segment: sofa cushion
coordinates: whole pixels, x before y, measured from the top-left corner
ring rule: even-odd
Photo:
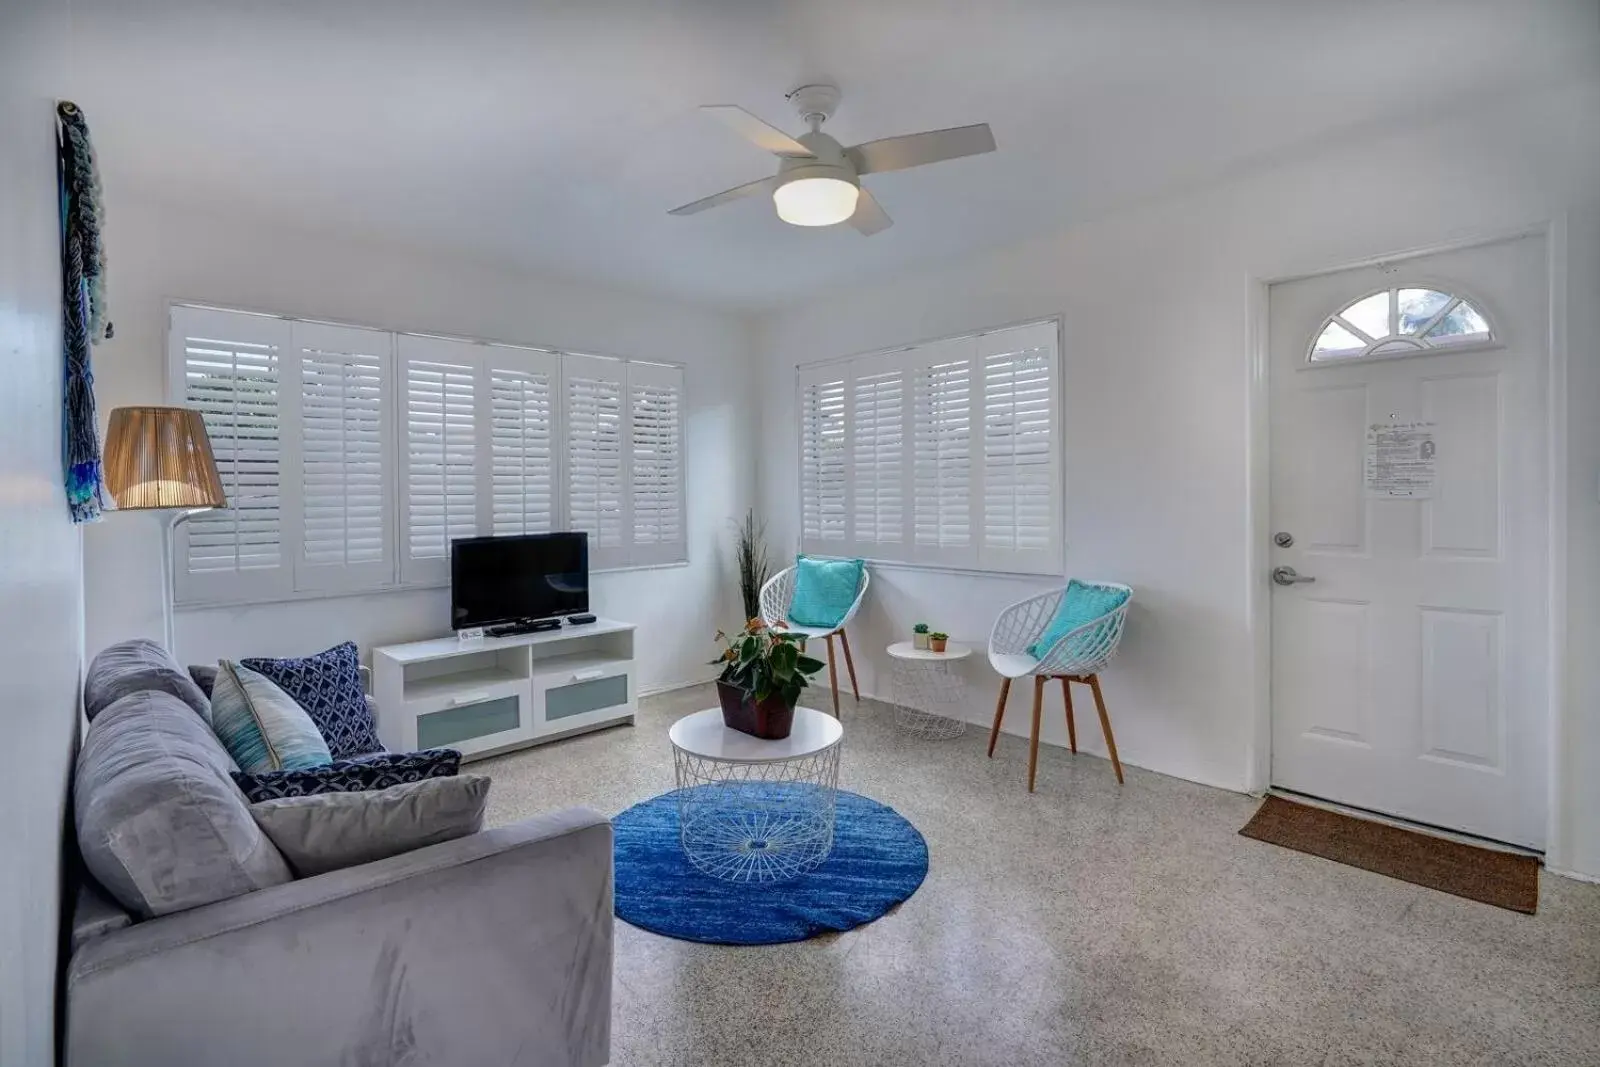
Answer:
[[[259,828],[229,774],[237,768],[211,730],[181,701],[165,692],[147,691],[128,695],[102,711],[88,729],[78,756],[75,775],[75,822],[78,840],[86,866],[106,891],[131,913],[147,918],[226,899],[293,879],[281,854]]]
[[[307,711],[325,739],[334,760],[382,750],[372,712],[365,698],[357,649],[354,643],[347,642],[312,656],[283,659],[252,658],[241,661],[244,666],[260,673],[283,689]]]
[[[209,700],[211,696],[217,673],[217,668],[213,665],[191,665],[187,668],[190,676]]]
[[[225,661],[220,663],[212,694],[213,730],[242,771],[253,773],[303,769],[327,765],[333,761],[328,746],[309,715],[294,699],[263,676],[238,664]]]
[[[372,792],[346,792],[268,800],[251,806],[251,813],[301,878],[367,863],[475,833],[482,828],[490,778],[471,774],[447,778],[433,778]]]
[[[208,697],[160,643],[147,639],[133,639],[109,646],[93,658],[84,682],[84,707],[86,717],[92,722],[102,711],[129,694],[144,691],[161,691],[178,698],[206,721],[210,722],[210,705]]]
[[[461,753],[453,749],[441,748],[409,753],[374,753],[351,760],[336,761],[325,766],[304,770],[290,770],[262,773],[234,772],[232,777],[250,803],[296,796],[311,796],[329,793],[374,791],[430,778],[455,776],[459,769]]]

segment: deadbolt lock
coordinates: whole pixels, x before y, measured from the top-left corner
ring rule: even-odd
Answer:
[[[1282,548],[1287,548],[1292,546],[1294,542],[1292,534],[1286,531],[1281,531],[1274,534],[1273,541],[1276,546]]]

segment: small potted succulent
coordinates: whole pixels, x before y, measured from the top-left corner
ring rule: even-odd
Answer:
[[[792,727],[794,711],[808,677],[823,669],[824,663],[803,653],[803,636],[765,626],[759,619],[750,619],[739,633],[731,636],[719,631],[716,637],[724,651],[712,664],[723,666],[717,685],[725,726],[763,739],[776,740],[788,737]]]
[[[948,635],[942,632],[935,632],[929,635],[929,649],[935,653],[944,653],[947,647]]]
[[[923,622],[918,622],[912,627],[913,641],[913,647],[917,650],[927,650],[929,646],[930,635],[930,628],[928,624]]]

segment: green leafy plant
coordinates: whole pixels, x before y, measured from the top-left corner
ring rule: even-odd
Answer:
[[[943,642],[948,640],[948,634],[941,632],[933,632],[930,636],[930,640]]]
[[[743,520],[736,523],[737,538],[736,559],[741,595],[746,620],[760,617],[759,593],[769,576],[770,569],[768,552],[764,537],[766,524],[758,522],[751,507]]]
[[[738,688],[748,697],[760,702],[777,695],[790,709],[796,705],[809,677],[826,666],[823,662],[805,654],[803,650],[804,637],[766,626],[753,617],[740,632],[731,636],[719,630],[715,638],[723,647],[723,653],[711,663],[723,665],[720,681]]]
[[[914,624],[912,629],[913,633],[920,634],[925,634],[929,633],[929,625],[926,623],[921,622]]]

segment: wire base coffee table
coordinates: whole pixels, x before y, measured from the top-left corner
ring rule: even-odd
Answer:
[[[792,879],[818,867],[832,851],[842,728],[838,720],[812,708],[796,707],[791,736],[781,740],[764,740],[725,727],[720,707],[697,712],[676,722],[668,734],[674,750],[681,845],[691,864],[710,876],[734,882],[767,883]]]
[[[911,642],[898,642],[885,649],[893,661],[893,679],[892,702],[895,708],[897,725],[905,731],[927,739],[944,740],[962,736],[968,724],[959,717],[965,694],[965,681],[954,665],[971,654],[970,646],[948,643],[944,653],[915,648]]]

